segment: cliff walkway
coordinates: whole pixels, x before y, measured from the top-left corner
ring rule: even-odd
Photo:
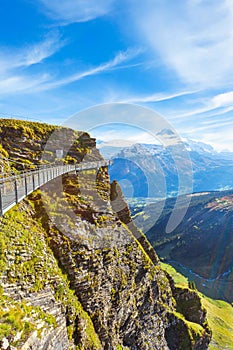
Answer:
[[[67,173],[74,172],[91,169],[97,169],[103,166],[108,166],[111,161],[101,160],[102,161],[86,162],[80,163],[75,165],[71,165],[49,166],[38,168],[40,169],[25,172],[25,171],[18,174],[6,173],[0,175],[0,217],[4,214],[15,205],[25,198],[28,195],[48,182],[62,175]]]

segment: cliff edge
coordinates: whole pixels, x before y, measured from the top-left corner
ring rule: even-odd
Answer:
[[[194,291],[188,290],[178,291],[174,286],[170,277],[161,269],[158,258],[143,234],[133,225],[127,206],[117,183],[110,184],[107,166],[64,175],[46,184],[0,218],[0,278],[1,282],[0,297],[0,339],[2,343],[2,349],[38,350],[42,349],[117,350],[130,349],[134,350],[193,349],[207,349],[211,336],[205,317],[205,311]],[[1,119],[0,130],[1,143],[0,152],[5,171],[11,169],[18,170],[22,163],[32,166],[41,160],[46,143],[55,127],[42,124]],[[85,133],[85,137],[80,139],[80,133],[66,129],[66,133],[77,138],[63,162],[79,162],[83,159],[102,159],[96,148],[94,140]],[[55,161],[55,147],[49,155],[51,161]],[[191,306],[192,312],[188,311]]]

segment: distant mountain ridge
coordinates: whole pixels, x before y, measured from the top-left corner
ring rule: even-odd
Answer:
[[[129,147],[126,147],[118,142],[116,147],[111,143],[100,142],[99,147],[100,151],[105,157],[113,159],[113,164],[110,168],[110,176],[113,181],[115,179],[120,182],[124,193],[126,197],[154,197],[159,198],[179,196],[179,186],[178,171],[172,155],[175,146],[164,147],[158,144],[134,144]],[[193,192],[226,190],[233,189],[233,152],[218,152],[211,146],[204,143],[190,140],[184,140],[184,144],[191,161],[192,167],[190,175],[193,179]],[[132,188],[129,193],[129,183]],[[187,189],[187,193],[191,193]]]
[[[111,142],[109,141],[97,140],[97,148],[99,148],[101,152],[104,156],[108,155],[108,157],[114,158],[123,150],[125,150],[135,146],[140,145],[144,148],[153,153],[153,151],[158,151],[163,149],[163,145],[159,144],[138,143],[134,143],[128,140],[115,140]],[[185,138],[181,138],[188,152],[196,152],[200,154],[206,154],[204,155],[214,156],[221,159],[226,159],[233,160],[233,152],[226,150],[218,152],[214,147],[209,144],[205,143],[201,141],[196,141],[191,139]]]

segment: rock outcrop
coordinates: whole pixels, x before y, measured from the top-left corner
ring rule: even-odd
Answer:
[[[0,219],[0,269],[1,275],[0,308],[0,339],[7,339],[11,349],[36,350],[42,349],[119,350],[207,349],[211,336],[201,304],[195,303],[192,319],[186,312],[191,300],[196,300],[195,293],[188,289],[181,293],[175,289],[171,279],[160,267],[158,258],[142,233],[133,225],[127,206],[117,183],[110,184],[107,167],[84,171],[77,174],[69,174],[51,181],[40,190],[33,193],[17,206],[12,209]],[[82,145],[82,156],[88,155],[92,159],[100,156],[95,148],[94,140],[85,136],[85,141]],[[12,142],[8,139],[3,145],[4,150],[21,161],[20,152],[11,153]],[[70,155],[73,161],[80,161],[80,143],[77,142],[77,157],[74,146]],[[44,132],[44,140],[51,135],[50,130],[46,135],[46,126],[39,126]],[[1,126],[1,132],[6,134],[9,122]],[[17,130],[17,139],[12,136],[16,142],[26,136],[20,136]],[[33,136],[29,146],[33,148]],[[29,124],[27,132],[33,127]],[[23,157],[28,153],[25,149]]]

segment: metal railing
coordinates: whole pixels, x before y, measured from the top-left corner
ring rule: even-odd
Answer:
[[[103,166],[108,166],[111,162],[103,160],[105,161],[100,161],[81,163],[74,165],[70,165],[50,166],[35,170],[26,172],[22,172],[16,175],[11,173],[0,174],[0,217],[4,214],[15,205],[25,198],[28,195],[48,182],[66,173],[79,171],[91,169],[97,169]]]

